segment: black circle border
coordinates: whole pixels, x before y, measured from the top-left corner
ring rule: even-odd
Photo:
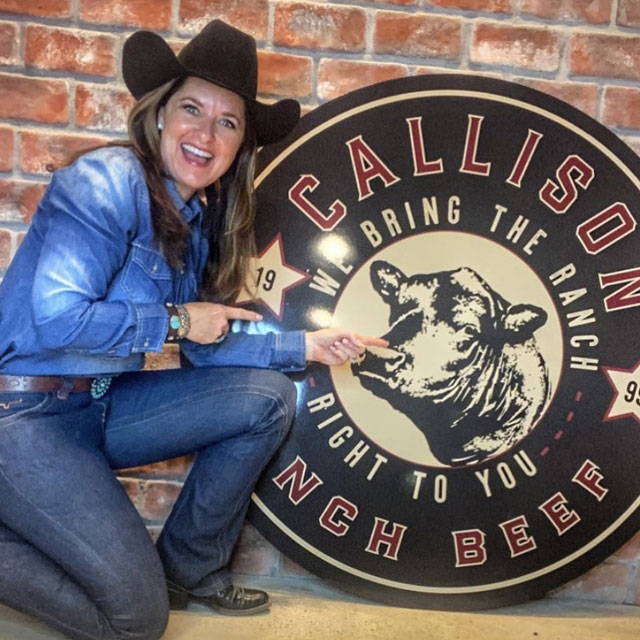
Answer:
[[[272,521],[262,509],[259,495],[254,492],[248,514],[249,520],[270,543],[304,568],[340,589],[379,602],[412,608],[464,611],[481,610],[517,604],[529,600],[542,598],[551,590],[575,578],[599,564],[631,538],[640,528],[640,507],[626,517],[612,533],[586,552],[553,570],[527,582],[492,590],[484,589],[485,585],[469,588],[467,592],[453,594],[436,592],[448,590],[435,587],[432,592],[425,588],[420,591],[388,586],[379,582],[373,582],[357,575],[358,571],[346,573],[334,564],[324,561],[321,556],[310,552],[295,541],[295,534],[289,535]],[[301,138],[333,118],[371,102],[386,100],[395,95],[439,91],[466,91],[472,93],[495,94],[497,98],[508,98],[537,107],[567,121],[605,146],[640,182],[640,157],[616,135],[595,119],[560,99],[527,86],[503,80],[457,73],[416,76],[390,80],[356,90],[320,106],[303,117],[294,131],[279,143],[262,149],[257,157],[256,182],[258,191],[264,174],[283,152]]]

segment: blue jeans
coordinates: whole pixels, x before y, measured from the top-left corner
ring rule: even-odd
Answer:
[[[96,402],[86,393],[71,394],[65,399],[53,393],[0,393],[0,602],[31,614],[75,639],[157,639],[165,630],[168,614],[165,576],[197,595],[207,595],[230,583],[225,567],[240,531],[253,485],[284,437],[295,413],[295,387],[287,377],[276,371],[240,368],[194,368],[156,372],[128,373],[115,378],[107,395]],[[144,524],[111,470],[155,462],[196,451],[198,456],[155,548]]]

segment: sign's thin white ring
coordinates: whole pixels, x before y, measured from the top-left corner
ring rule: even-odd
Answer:
[[[416,592],[439,594],[464,594],[480,592],[505,588],[530,581],[552,572],[569,563],[592,549],[620,526],[640,505],[640,497],[609,527],[590,542],[568,556],[540,570],[515,578],[499,582],[465,587],[437,587],[398,582],[367,573],[334,559],[308,543],[280,520],[262,501],[254,492],[251,497],[253,501],[268,518],[280,529],[304,549],[328,563],[345,572],[353,575],[384,586]]]
[[[401,101],[429,97],[459,97],[478,98],[517,106],[542,116],[558,123],[585,139],[600,151],[622,170],[636,188],[640,190],[640,182],[633,172],[623,163],[601,142],[572,123],[542,108],[514,99],[483,92],[463,90],[429,90],[400,94],[377,100],[354,108],[331,119],[302,136],[269,163],[255,180],[256,189],[280,163],[310,139],[339,122],[345,119],[383,105]],[[293,540],[306,550],[330,564],[348,573],[385,586],[412,591],[439,594],[461,594],[479,592],[509,587],[538,578],[568,564],[593,548],[625,522],[640,505],[640,495],[629,508],[604,531],[589,543],[563,559],[535,572],[501,582],[465,587],[435,587],[403,583],[378,577],[359,570],[336,560],[309,544],[283,523],[262,501],[254,492],[251,499],[269,519]]]

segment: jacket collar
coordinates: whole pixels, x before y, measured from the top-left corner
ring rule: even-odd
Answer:
[[[176,207],[182,214],[187,223],[191,223],[194,218],[203,211],[204,205],[196,193],[186,202],[183,201],[178,191],[174,181],[171,178],[165,177],[164,182],[165,187],[170,195]]]

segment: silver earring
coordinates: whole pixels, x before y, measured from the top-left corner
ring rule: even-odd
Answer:
[[[163,124],[162,122],[158,122],[157,126],[158,130],[162,130],[163,128]]]

